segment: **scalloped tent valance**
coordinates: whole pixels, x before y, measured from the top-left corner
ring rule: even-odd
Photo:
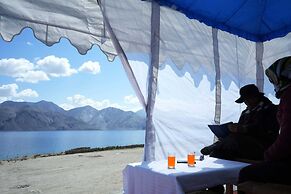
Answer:
[[[93,1],[62,1],[54,0],[48,1],[44,0],[36,1],[29,1],[15,0],[13,1],[0,1],[0,36],[6,41],[11,41],[13,37],[21,33],[22,30],[27,27],[32,29],[36,38],[45,44],[50,46],[60,41],[61,38],[67,38],[71,43],[79,52],[81,54],[85,54],[94,45],[98,45],[103,52],[112,60],[116,53],[105,29],[103,18],[99,5]]]
[[[160,62],[162,63],[170,58],[180,69],[186,64],[191,64],[193,69],[197,71],[202,63],[199,58],[207,57],[212,58],[212,50],[201,48],[205,45],[212,44],[212,35],[211,28],[213,27],[227,31],[234,35],[228,34],[228,39],[235,39],[239,42],[247,42],[244,44],[253,44],[236,36],[237,35],[243,38],[259,42],[287,35],[291,30],[291,14],[286,10],[291,10],[291,4],[288,0],[276,1],[252,1],[242,0],[238,1],[222,0],[214,2],[212,1],[199,1],[163,0],[158,2],[161,4],[173,7],[184,14],[161,7],[160,30],[161,35],[160,48]],[[60,38],[67,38],[71,43],[81,54],[85,54],[94,45],[98,45],[102,51],[106,54],[109,60],[113,60],[117,53],[111,40],[104,22],[103,16],[97,1],[70,1],[66,2],[54,0],[49,1],[45,0],[41,0],[34,2],[23,0],[6,1],[0,0],[0,36],[7,41],[11,41],[15,35],[19,34],[23,28],[28,27],[32,29],[36,38],[42,42],[49,46],[59,42]],[[128,0],[123,2],[117,1],[114,2],[110,1],[100,1],[116,36],[121,45],[122,49],[126,52],[141,53],[150,53],[151,27],[151,3],[137,0]],[[214,72],[214,68],[204,63],[204,67],[210,72]],[[208,25],[203,25],[199,21],[206,23]],[[193,18],[198,20],[189,20],[189,18]],[[275,12],[276,17],[272,17]]]

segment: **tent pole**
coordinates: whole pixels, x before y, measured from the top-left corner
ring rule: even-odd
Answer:
[[[213,49],[214,58],[215,72],[215,113],[214,120],[215,124],[220,124],[221,116],[221,82],[220,63],[219,51],[218,40],[218,29],[214,28],[212,28]],[[215,135],[213,141],[215,142],[218,140],[216,136]]]
[[[159,47],[160,25],[160,7],[158,3],[154,1],[152,1],[151,24],[151,58],[150,65],[148,73],[148,97],[146,109],[147,120],[146,121],[146,134],[145,138],[144,157],[144,161],[151,161],[155,160],[155,128],[153,122],[153,111],[155,103],[156,94],[157,88],[158,75],[159,63]]]
[[[215,72],[215,93],[215,115],[214,120],[215,124],[220,124],[221,114],[221,81],[220,62],[219,50],[218,41],[218,29],[214,28],[212,28],[213,49],[214,56]]]
[[[264,90],[264,69],[262,61],[263,60],[264,46],[263,42],[256,42],[256,84],[260,91],[263,92]]]

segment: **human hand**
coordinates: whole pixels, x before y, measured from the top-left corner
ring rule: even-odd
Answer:
[[[228,127],[229,131],[234,133],[238,132],[238,123],[232,123],[228,125]]]

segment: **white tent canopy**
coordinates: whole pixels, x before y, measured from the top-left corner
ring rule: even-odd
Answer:
[[[36,38],[48,45],[58,42],[61,37],[67,38],[80,53],[84,54],[95,44],[112,60],[115,56],[119,56],[137,96],[147,113],[147,123],[145,145],[145,160],[157,160],[166,157],[168,152],[174,152],[179,157],[183,157],[190,151],[198,151],[205,145],[210,144],[213,140],[213,136],[207,128],[207,124],[217,123],[237,120],[242,107],[233,102],[238,96],[238,88],[249,83],[256,83],[261,90],[266,89],[264,93],[269,94],[270,90],[264,82],[264,69],[277,59],[291,54],[291,34],[266,42],[253,42],[208,26],[195,20],[191,20],[181,13],[165,7],[161,7],[154,2],[135,0],[111,0],[93,1],[89,0],[79,1],[40,0],[36,1],[24,0],[0,0],[0,35],[4,40],[10,41],[24,28],[28,27],[32,29]]]

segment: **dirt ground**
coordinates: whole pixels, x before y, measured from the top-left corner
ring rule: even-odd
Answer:
[[[112,150],[68,155],[54,156],[33,159],[13,161],[0,161],[0,194],[48,193],[60,194],[73,193],[84,194],[88,193],[93,194],[122,194],[122,171],[128,163],[139,162],[142,160],[143,148],[132,148],[130,149]]]

